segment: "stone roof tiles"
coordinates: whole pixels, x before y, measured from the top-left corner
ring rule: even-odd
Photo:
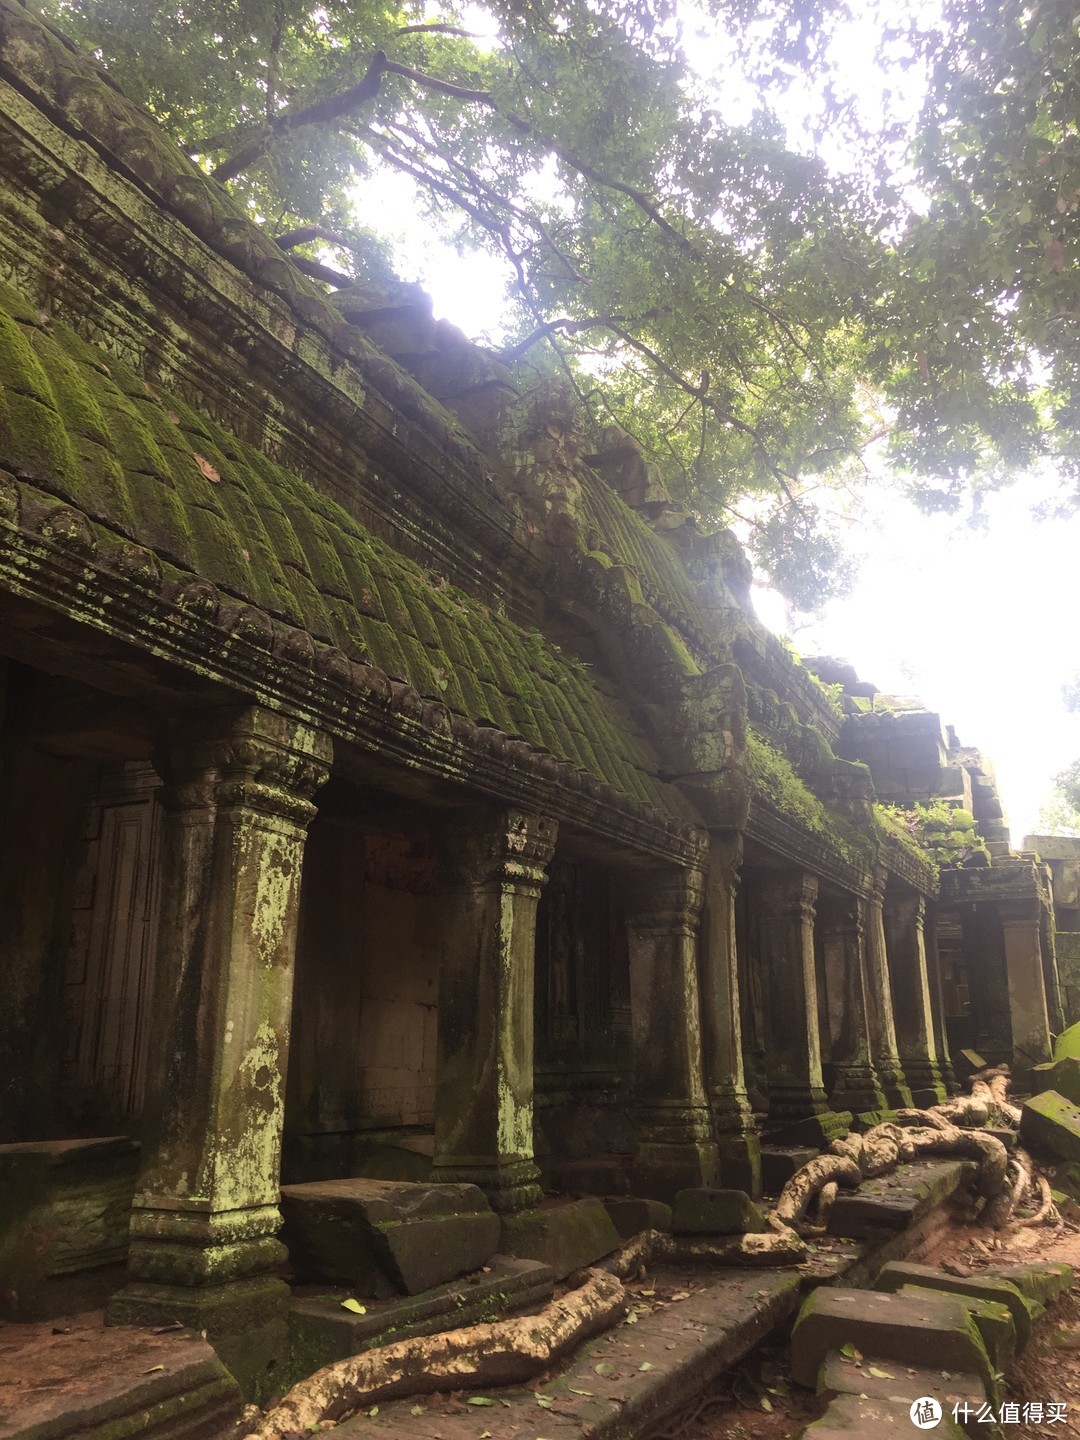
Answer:
[[[0,466],[116,538],[153,552],[159,561],[253,610],[243,623],[254,632],[262,623],[287,627],[415,689],[420,701],[437,704],[479,726],[494,728],[599,782],[627,800],[685,820],[690,810],[656,775],[656,760],[621,700],[537,631],[526,629],[434,577],[371,535],[347,512],[291,473],[62,327],[44,322],[13,290],[0,285]]]

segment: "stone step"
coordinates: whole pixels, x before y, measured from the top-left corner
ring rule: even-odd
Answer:
[[[620,1247],[622,1240],[603,1202],[592,1197],[538,1208],[503,1217],[500,1250],[507,1254],[540,1261],[549,1266],[557,1281],[601,1259]]]
[[[695,1294],[685,1292],[686,1272],[662,1268],[651,1274],[647,1286],[656,1296],[640,1300],[635,1324],[624,1324],[588,1343],[560,1366],[556,1376],[537,1379],[531,1386],[492,1389],[466,1388],[463,1395],[492,1399],[491,1407],[451,1410],[426,1404],[423,1397],[379,1404],[377,1415],[362,1414],[337,1426],[334,1440],[474,1440],[482,1430],[525,1440],[580,1440],[584,1432],[596,1440],[620,1440],[652,1430],[791,1317],[798,1303],[801,1276],[795,1271],[733,1271],[711,1277]],[[662,1306],[656,1302],[662,1294],[685,1296]]]
[[[995,1373],[978,1330],[960,1297],[927,1291],[907,1295],[821,1286],[804,1301],[791,1336],[792,1376],[797,1383],[815,1388],[822,1363],[829,1351],[842,1351],[845,1345],[906,1366],[944,1369],[950,1372],[976,1374],[984,1381],[988,1394],[996,1395]]]
[[[966,1374],[955,1374],[925,1367],[900,1366],[875,1357],[864,1356],[857,1360],[831,1350],[825,1358],[818,1376],[818,1393],[831,1396],[853,1395],[888,1404],[910,1407],[913,1402],[924,1397],[935,1399],[948,1417],[953,1418],[953,1406],[966,1406],[969,1413],[957,1422],[974,1440],[987,1435],[987,1426],[973,1418],[987,1401],[986,1388],[978,1376]]]
[[[854,1395],[845,1394],[832,1401],[822,1416],[798,1433],[807,1440],[874,1440],[894,1436],[909,1440],[916,1430],[911,1418],[910,1406]],[[934,1437],[951,1437],[955,1440],[962,1440],[964,1432],[946,1411],[933,1429]]]
[[[907,1285],[915,1285],[959,1295],[997,1301],[1008,1306],[1014,1322],[1017,1346],[1022,1349],[1029,1341],[1033,1321],[1042,1313],[1041,1306],[1028,1299],[1014,1283],[987,1273],[960,1277],[945,1273],[933,1267],[905,1262],[891,1262],[882,1267],[875,1283],[875,1289],[890,1292],[896,1291]]]
[[[966,1180],[975,1176],[973,1163],[952,1160],[919,1161],[899,1166],[890,1174],[866,1181],[855,1192],[839,1192],[830,1214],[828,1228],[830,1234],[869,1239],[881,1238],[883,1233],[903,1231],[944,1201]]]
[[[5,1382],[0,1388],[0,1440],[125,1440],[128,1436],[148,1440],[217,1440],[240,1416],[244,1403],[237,1383],[207,1342],[187,1331],[161,1335],[127,1326],[104,1327],[98,1320],[94,1324],[73,1322],[69,1334],[53,1335],[49,1324],[18,1325],[0,1330],[0,1370]]]
[[[917,1299],[928,1294],[952,1293],[966,1308],[979,1333],[995,1371],[1004,1372],[1015,1358],[1017,1349],[1016,1327],[1009,1307],[999,1301],[968,1295],[957,1295],[953,1292],[944,1292],[914,1285],[904,1285],[896,1294]]]
[[[361,1315],[343,1307],[344,1294],[319,1295],[292,1299],[289,1321],[296,1379],[332,1362],[380,1345],[457,1328],[543,1307],[552,1297],[555,1280],[549,1267],[537,1261],[496,1255],[488,1267],[414,1297],[397,1297],[367,1302]]]

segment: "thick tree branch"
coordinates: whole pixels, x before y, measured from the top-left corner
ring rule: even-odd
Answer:
[[[347,237],[318,225],[307,225],[294,228],[274,237],[274,243],[284,250],[289,251],[302,244],[317,240],[349,250],[355,247]]]
[[[337,288],[346,288],[353,283],[352,277],[320,263],[301,256],[292,256],[291,260],[297,269],[315,279],[331,285]]]

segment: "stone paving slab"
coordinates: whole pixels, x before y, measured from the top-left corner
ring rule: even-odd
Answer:
[[[627,1323],[587,1344],[553,1375],[529,1388],[465,1391],[495,1400],[494,1406],[450,1410],[415,1399],[381,1404],[376,1416],[360,1415],[336,1428],[343,1440],[383,1440],[392,1435],[415,1440],[475,1440],[486,1429],[494,1440],[551,1440],[587,1436],[594,1440],[620,1440],[640,1433],[675,1411],[792,1315],[799,1302],[801,1277],[798,1271],[717,1271],[701,1285],[701,1275],[663,1268],[636,1289],[687,1296],[636,1315],[636,1323]],[[656,1297],[635,1295],[640,1307]],[[701,1286],[691,1294],[687,1285]],[[539,1394],[551,1407],[538,1403]]]
[[[852,1440],[887,1440],[891,1437],[908,1440],[918,1432],[911,1419],[909,1405],[850,1395],[841,1395],[830,1404],[822,1416],[799,1432],[798,1440]],[[933,1430],[934,1437],[946,1437],[950,1440],[963,1440],[964,1433],[947,1412]]]
[[[69,1334],[54,1335],[49,1322],[5,1327],[0,1333],[0,1440],[123,1440],[129,1436],[157,1440],[206,1440],[221,1433],[240,1413],[243,1404],[238,1386],[207,1342],[185,1330],[156,1336],[152,1331],[124,1326],[104,1327],[99,1316],[73,1317]]]
[[[953,1417],[954,1406],[966,1405],[969,1412],[966,1419],[959,1422],[974,1440],[987,1440],[989,1426],[975,1417],[988,1398],[985,1386],[979,1376],[953,1373],[925,1368],[899,1366],[867,1356],[857,1361],[833,1351],[827,1355],[819,1373],[817,1393],[830,1396],[847,1395],[862,1396],[871,1400],[910,1406],[914,1400],[924,1397],[936,1399],[947,1416]]]

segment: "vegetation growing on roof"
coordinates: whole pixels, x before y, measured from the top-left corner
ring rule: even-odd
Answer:
[[[975,865],[989,865],[991,857],[984,840],[978,833],[975,818],[967,811],[942,801],[918,802],[909,807],[879,805],[874,808],[883,827],[903,842],[916,845],[924,857],[928,857],[941,869],[953,869]]]

